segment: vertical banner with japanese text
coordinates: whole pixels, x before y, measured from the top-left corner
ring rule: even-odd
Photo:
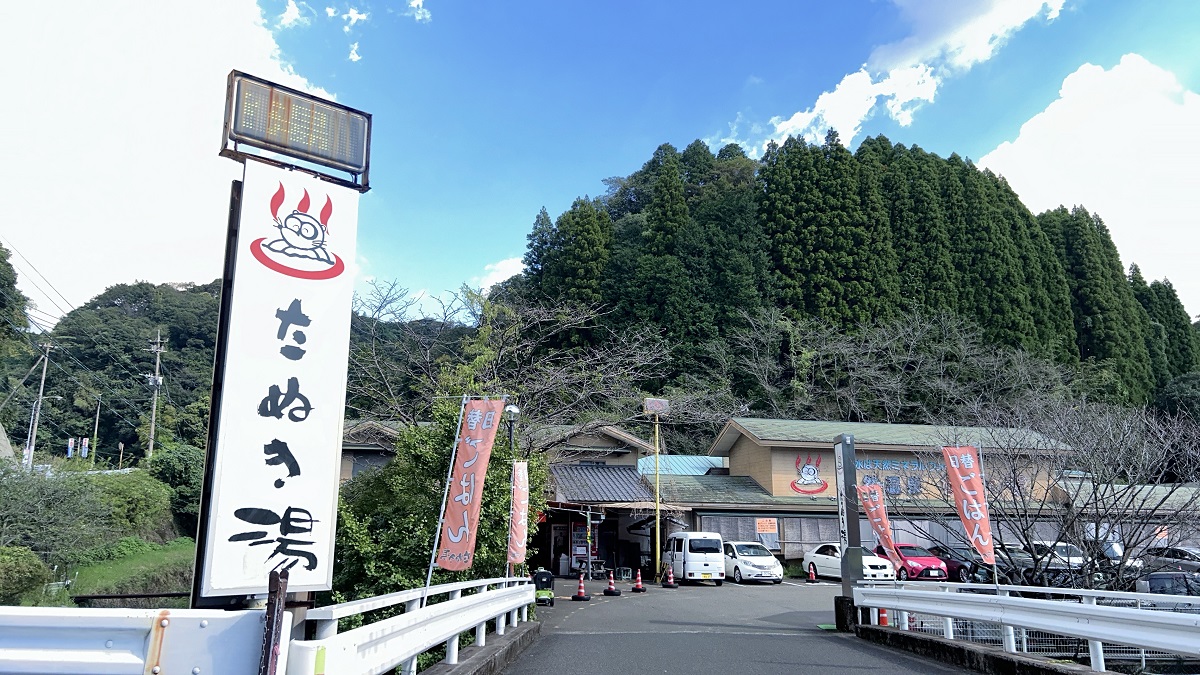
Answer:
[[[200,591],[206,597],[266,593],[271,570],[289,570],[289,592],[319,591],[331,589],[350,325],[359,192],[300,173],[249,160],[246,164],[226,337],[215,445],[210,454],[213,480],[206,512]]]
[[[972,446],[942,447],[942,449],[956,508],[970,542],[986,564],[995,564],[994,551],[987,502],[982,479],[982,468],[977,449]]]
[[[526,554],[528,527],[528,511],[529,495],[528,462],[514,462],[513,467],[512,485],[511,518],[508,545],[508,562],[512,564],[519,564],[525,562]]]
[[[436,559],[437,566],[447,570],[464,570],[470,568],[473,562],[483,487],[500,416],[505,402],[503,398],[491,399],[472,399],[465,401],[446,501],[443,508],[444,517]]]
[[[901,569],[902,561],[896,549],[884,501],[882,486],[878,483],[856,486],[861,506],[877,539],[880,543],[896,570]]]

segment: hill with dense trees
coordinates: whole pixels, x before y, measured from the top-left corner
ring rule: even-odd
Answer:
[[[1200,344],[1187,314],[1168,281],[1147,283],[1134,265],[1127,275],[1103,220],[1080,205],[1032,215],[1004,179],[954,154],[945,158],[879,137],[867,139],[852,154],[831,131],[819,146],[794,138],[769,146],[759,162],[732,144],[713,155],[700,140],[681,151],[663,144],[637,173],[608,180],[609,192],[600,199],[579,199],[553,223],[543,209],[529,238],[524,276],[505,283],[506,291],[527,299],[595,303],[614,308],[607,320],[612,326],[656,325],[673,347],[668,383],[711,369],[711,344],[747,329],[756,313],[775,309],[791,320],[815,320],[847,332],[908,315],[951,314],[977,325],[986,344],[1015,349],[1078,370],[1095,396],[1117,403],[1147,404],[1174,379],[1200,368]]]

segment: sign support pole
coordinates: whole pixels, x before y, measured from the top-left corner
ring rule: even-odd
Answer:
[[[659,415],[655,412],[654,419],[655,487],[655,551],[654,555],[655,565],[655,572],[656,578],[661,572],[661,536],[660,495],[659,434]]]
[[[863,577],[862,549],[856,486],[855,449],[853,434],[841,434],[835,440],[835,459],[837,479],[837,490],[841,555],[842,596],[835,598],[835,613],[838,629],[844,631],[853,631],[853,627],[857,622],[856,611],[853,601],[853,588]]]

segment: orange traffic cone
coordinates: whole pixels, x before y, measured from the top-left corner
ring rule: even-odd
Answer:
[[[879,620],[879,626],[889,626],[888,613],[886,608],[880,608],[878,612]]]
[[[602,593],[606,596],[621,596],[621,591],[615,588],[613,573],[610,569],[609,573],[608,586]]]
[[[673,566],[668,566],[668,575],[667,580],[662,583],[662,587],[665,588],[673,589],[678,587],[678,584],[675,582],[673,574]]]
[[[583,574],[581,572],[579,579],[579,583],[578,590],[576,595],[571,596],[571,601],[590,601],[590,596],[587,595],[585,590]]]
[[[807,574],[806,583],[816,583],[817,581],[815,573],[815,565],[810,563]]]
[[[631,590],[635,593],[643,593],[648,590],[643,586],[641,572],[639,567],[636,574],[636,580],[635,584]]]

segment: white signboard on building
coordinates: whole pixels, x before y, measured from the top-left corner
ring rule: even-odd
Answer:
[[[355,256],[358,192],[299,173],[247,160],[246,165],[218,423],[212,494],[209,502],[201,593],[205,597],[265,593],[270,571],[289,569],[289,592],[331,589],[339,471],[353,284],[350,268]]]

